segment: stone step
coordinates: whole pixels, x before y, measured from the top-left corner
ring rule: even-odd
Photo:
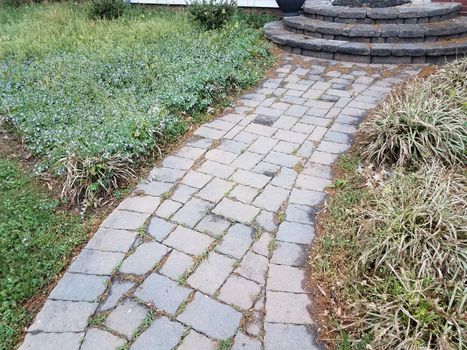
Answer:
[[[445,21],[456,17],[462,7],[462,3],[422,3],[382,8],[356,7],[334,6],[328,1],[307,1],[303,7],[304,14],[308,17],[330,22],[351,23],[379,24],[390,23],[394,24],[409,23],[428,23]]]
[[[407,24],[376,24],[344,23],[323,21],[302,16],[295,17],[284,17],[283,22],[287,29],[293,32],[319,38],[335,40],[343,40],[355,42],[371,42],[386,43],[409,42],[429,42],[442,40],[462,38],[467,36],[467,17],[457,17],[449,21],[433,23]]]
[[[293,33],[287,30],[281,21],[267,23],[264,28],[266,35],[269,39],[285,49],[301,55],[330,59],[366,63],[443,63],[467,54],[467,38],[431,42],[409,43],[364,43],[318,38],[311,37],[303,34]]]

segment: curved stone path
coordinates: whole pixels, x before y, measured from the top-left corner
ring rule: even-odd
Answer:
[[[198,350],[221,349],[309,350],[318,349],[309,310],[313,303],[304,287],[307,247],[313,242],[315,214],[323,203],[325,188],[332,183],[331,164],[348,149],[357,126],[367,112],[378,104],[394,85],[422,68],[413,66],[348,64],[284,55],[273,76],[263,81],[257,88],[241,97],[235,107],[217,119],[200,127],[189,141],[152,170],[147,180],[140,183],[132,197],[126,199],[108,217],[56,286],[30,328],[21,349],[97,350],[118,349],[145,350]]]

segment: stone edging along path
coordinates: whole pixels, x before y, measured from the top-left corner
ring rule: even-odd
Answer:
[[[29,329],[21,349],[73,350],[106,349],[163,350],[178,349],[203,350],[214,349],[232,339],[232,349],[299,350],[318,349],[313,320],[309,311],[314,305],[305,287],[307,250],[314,237],[315,214],[322,207],[326,187],[332,184],[331,164],[350,147],[356,128],[368,111],[376,106],[394,85],[419,72],[421,66],[376,65],[339,63],[284,54],[281,65],[275,69],[274,76],[263,81],[255,90],[240,97],[233,110],[200,127],[193,138],[151,171],[148,179],[139,184],[133,196],[126,199],[107,218],[59,282]]]

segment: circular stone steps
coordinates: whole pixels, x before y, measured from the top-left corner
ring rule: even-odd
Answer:
[[[286,29],[295,33],[302,34],[313,37],[334,40],[343,40],[357,42],[392,43],[421,42],[430,42],[443,40],[463,38],[467,36],[467,17],[458,17],[449,21],[414,24],[370,24],[350,23],[328,22],[301,16],[295,17],[286,17],[282,19]]]
[[[427,23],[445,21],[456,17],[463,5],[459,3],[428,3],[404,5],[399,6],[378,8],[359,7],[334,6],[328,1],[307,1],[303,8],[305,16],[323,21],[331,22],[350,23],[378,24]]]
[[[443,63],[467,54],[467,38],[429,42],[405,43],[381,43],[353,42],[346,40],[337,40],[312,37],[304,34],[290,32],[281,20],[266,24],[264,28],[266,35],[269,39],[285,49],[294,53],[321,58],[366,63]]]

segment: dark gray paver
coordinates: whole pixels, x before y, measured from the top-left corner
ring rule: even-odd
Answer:
[[[156,273],[153,273],[145,279],[135,292],[135,296],[139,299],[153,304],[157,308],[174,315],[175,313],[182,302],[188,297],[192,290],[181,286],[177,283],[166,277]]]
[[[55,288],[54,288],[49,296],[50,299],[66,300],[71,301],[97,301],[106,288],[106,284],[109,278],[104,276],[89,275],[81,274],[65,273]]]
[[[192,302],[188,304],[184,312],[180,314],[177,319],[198,331],[216,339],[226,339],[234,335],[236,330],[239,325],[242,315],[231,307],[214,300],[207,296],[197,292]]]
[[[155,320],[148,329],[145,330],[137,339],[130,348],[130,350],[145,350],[149,349],[166,350],[171,350],[180,340],[185,330],[185,328],[180,323],[172,321],[164,316]]]
[[[90,328],[87,332],[80,350],[97,350],[95,349],[104,350],[116,350],[126,344],[125,340],[114,335],[107,331],[95,328]]]
[[[88,318],[93,314],[97,307],[97,303],[51,300],[47,300],[41,311],[37,315],[32,325],[29,327],[28,332],[34,332],[38,331],[47,332],[54,332],[58,333],[63,332],[80,332],[84,331],[88,323]]]
[[[148,272],[153,269],[156,264],[168,253],[169,249],[165,246],[156,242],[148,242],[142,244],[138,246],[134,253],[127,257],[123,262],[119,270],[120,272],[130,274],[138,275],[142,275]]]
[[[132,301],[128,300],[122,304],[118,305],[108,316],[105,322],[105,326],[122,335],[130,339],[134,334],[140,325],[145,319],[148,313],[148,309],[141,305]]]

